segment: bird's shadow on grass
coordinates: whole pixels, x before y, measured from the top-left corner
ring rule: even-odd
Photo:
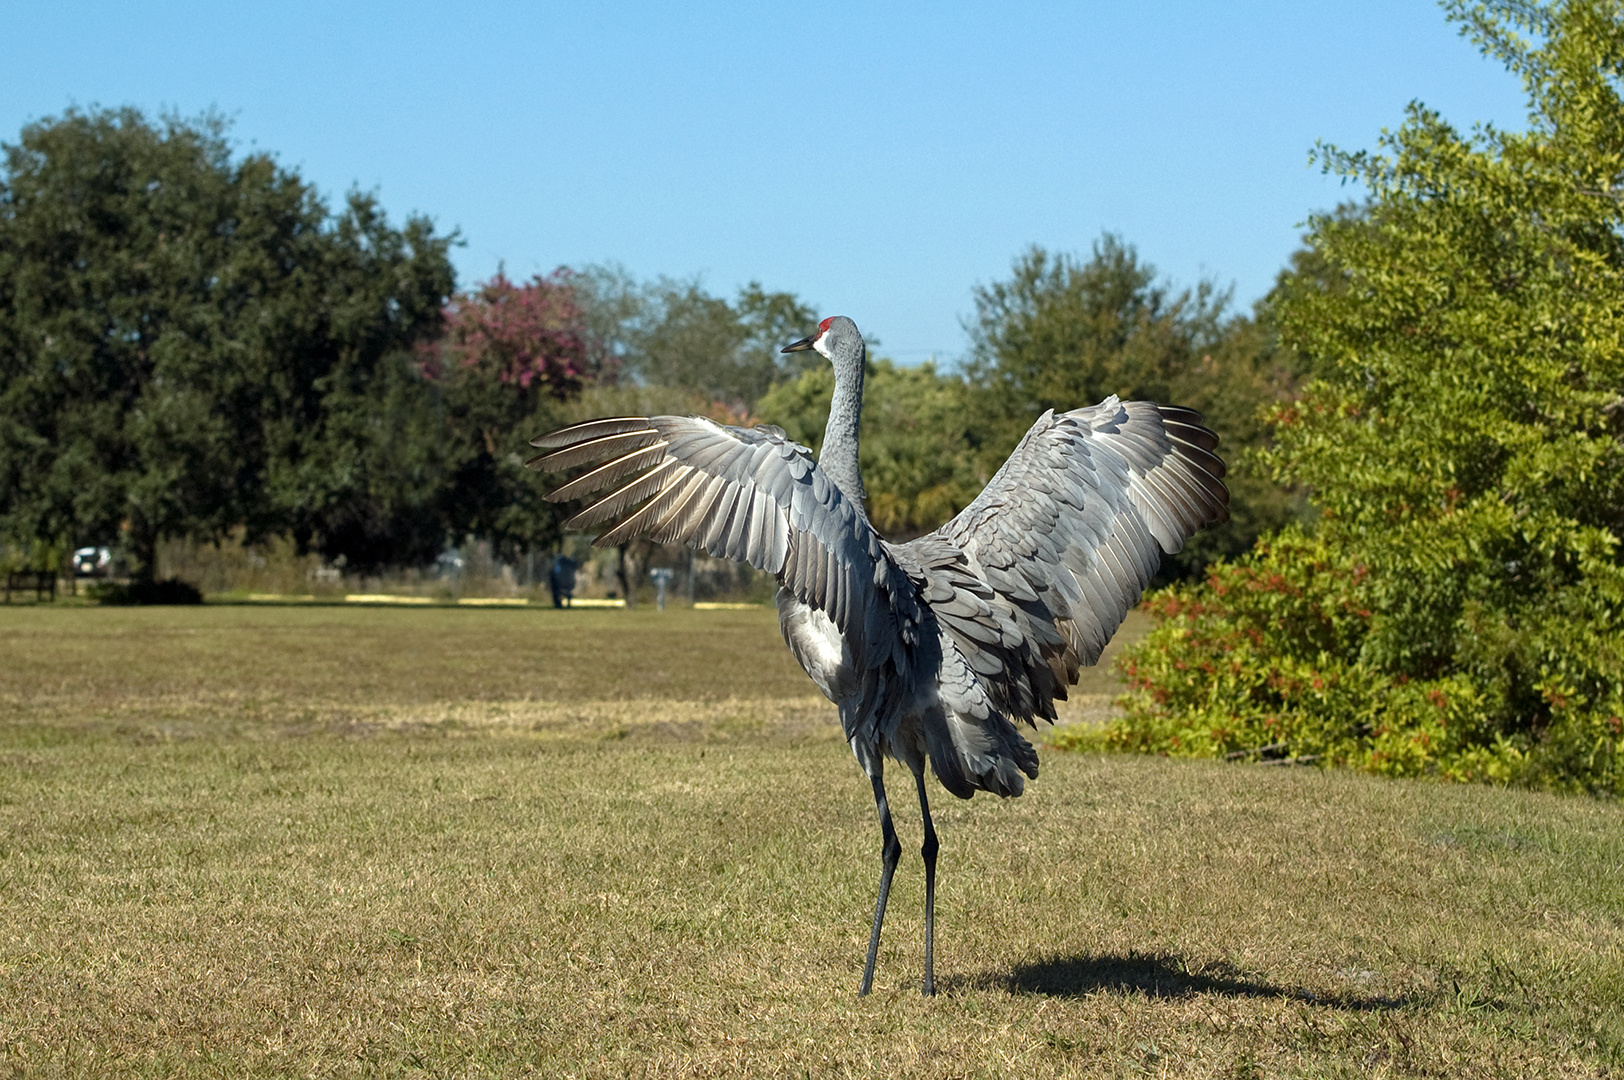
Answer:
[[[1300,987],[1274,984],[1241,972],[1221,962],[1200,964],[1199,969],[1177,955],[1130,953],[1126,955],[1087,955],[1053,956],[1015,967],[1012,972],[987,973],[962,979],[962,989],[998,989],[1012,994],[1057,997],[1083,997],[1097,992],[1140,993],[1155,999],[1181,999],[1209,993],[1227,997],[1288,999],[1351,1011],[1384,1011],[1402,1008],[1412,1003],[1412,997],[1312,992]]]

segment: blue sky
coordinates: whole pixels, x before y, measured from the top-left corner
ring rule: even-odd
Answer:
[[[1520,128],[1524,101],[1517,81],[1459,37],[1431,2],[1368,0],[1362,3],[784,4],[123,4],[66,2],[0,5],[0,140],[13,141],[23,125],[75,104],[224,112],[241,147],[272,151],[334,198],[353,185],[376,191],[393,217],[422,211],[467,241],[454,255],[465,285],[504,265],[512,276],[614,260],[638,276],[695,276],[724,296],[753,279],[854,318],[898,360],[957,359],[974,284],[999,279],[1028,244],[1083,253],[1104,229],[1119,233],[1178,285],[1208,277],[1233,286],[1242,305],[1262,295],[1294,246],[1304,217],[1351,194],[1307,164],[1315,140],[1366,148],[1418,98],[1465,128],[1478,119]]]

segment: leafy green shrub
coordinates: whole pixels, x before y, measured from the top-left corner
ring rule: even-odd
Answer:
[[[1103,730],[1069,729],[1056,738],[1061,745],[1191,756],[1228,756],[1242,760],[1305,759],[1395,776],[1429,775],[1460,781],[1518,782],[1617,792],[1623,746],[1618,669],[1589,672],[1587,696],[1541,682],[1542,708],[1530,709],[1523,699],[1529,688],[1506,676],[1506,636],[1483,635],[1477,656],[1464,651],[1452,668],[1413,674],[1382,662],[1384,624],[1394,621],[1380,582],[1323,528],[1312,535],[1292,528],[1238,561],[1216,565],[1205,585],[1175,587],[1155,594],[1147,604],[1160,621],[1156,629],[1118,661],[1131,689],[1121,700],[1128,714]],[[1581,655],[1599,642],[1581,625],[1568,649]],[[1462,630],[1477,630],[1486,612],[1478,605],[1464,614]]]
[[[99,604],[115,606],[160,605],[194,605],[203,603],[202,594],[195,586],[176,578],[157,581],[138,580],[128,584],[108,583],[95,585],[90,588],[90,594]]]
[[[1206,582],[1156,595],[1163,624],[1124,660],[1132,685],[1125,718],[1098,738],[1109,745],[1167,753],[1306,756],[1385,773],[1513,782],[1614,794],[1624,791],[1619,759],[1624,733],[1624,171],[1624,104],[1614,72],[1624,69],[1624,16],[1601,2],[1449,8],[1471,36],[1525,79],[1531,99],[1529,130],[1515,135],[1484,128],[1465,138],[1419,105],[1378,155],[1324,151],[1327,165],[1364,184],[1373,196],[1365,212],[1316,218],[1309,245],[1333,274],[1282,285],[1281,332],[1315,371],[1300,401],[1273,410],[1275,475],[1308,488],[1322,515],[1311,531],[1290,528],[1238,561],[1214,566]]]

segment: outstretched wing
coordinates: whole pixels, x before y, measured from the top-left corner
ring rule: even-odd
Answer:
[[[1059,414],[1045,412],[976,500],[940,529],[904,547],[898,558],[919,565],[935,610],[1002,710],[1021,718],[1054,717],[1053,699],[1065,699],[1065,685],[1076,681],[1079,665],[1093,664],[1157,570],[1162,553],[1175,553],[1198,528],[1228,519],[1224,464],[1214,453],[1218,440],[1193,410],[1110,398],[1100,404]],[[947,605],[934,602],[936,593],[954,595]]]
[[[548,494],[550,501],[566,501],[601,492],[607,493],[566,522],[566,528],[583,530],[610,525],[593,543],[610,547],[643,536],[659,543],[678,542],[773,573],[797,598],[829,615],[858,656],[866,647],[887,651],[896,647],[895,634],[883,634],[881,623],[892,623],[890,605],[875,603],[876,597],[906,584],[863,514],[818,467],[810,452],[773,427],[738,428],[697,417],[658,416],[610,418],[573,425],[533,440],[531,445],[553,451],[526,462],[529,467],[556,471],[605,462]]]

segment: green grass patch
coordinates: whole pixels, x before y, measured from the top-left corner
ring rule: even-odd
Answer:
[[[943,841],[936,1000],[919,998],[922,888],[916,815],[901,814],[905,847],[872,998],[854,998],[878,858],[872,802],[826,705],[808,693],[766,612],[581,612],[203,608],[0,612],[0,1072],[22,1075],[938,1075],[1597,1075],[1624,1065],[1624,812],[1616,803],[1308,770],[1053,752],[1023,799],[934,800]]]

